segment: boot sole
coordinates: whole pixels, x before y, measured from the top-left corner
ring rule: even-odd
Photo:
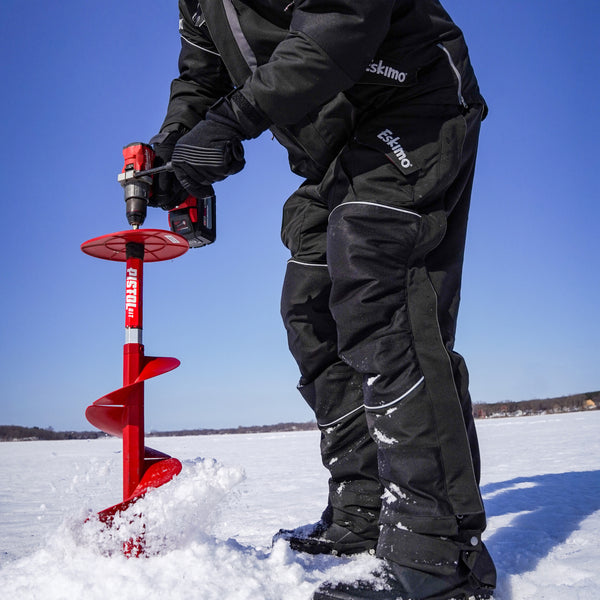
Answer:
[[[341,556],[354,555],[364,553],[375,554],[376,543],[370,544],[366,544],[363,542],[352,544],[335,544],[325,541],[302,539],[297,539],[291,538],[287,540],[292,550],[315,555],[318,554],[325,554],[337,556]]]
[[[405,590],[395,589],[390,589],[374,590],[369,583],[359,581],[354,584],[335,584],[330,587],[326,584],[324,584],[314,592],[312,600],[402,600],[408,597]],[[480,591],[482,592],[462,592],[449,596],[447,592],[441,595],[431,596],[423,600],[493,600],[492,592]]]

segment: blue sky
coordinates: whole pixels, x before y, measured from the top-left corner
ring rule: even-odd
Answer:
[[[83,416],[87,404],[121,385],[122,368],[124,266],[91,258],[78,249],[86,239],[127,228],[121,189],[115,179],[122,166],[121,147],[129,142],[149,140],[162,121],[179,49],[176,1],[30,2],[3,0],[0,10],[3,141],[0,147],[4,224],[2,230],[0,317],[0,423],[82,430],[91,428]],[[598,145],[599,43],[600,3],[592,0],[445,0],[444,5],[464,31],[490,114],[483,127],[470,222],[457,348],[468,360],[474,401],[518,400],[599,390],[598,344],[600,338],[598,232],[600,209]],[[313,418],[294,387],[299,373],[288,352],[279,314],[279,296],[287,255],[278,238],[282,203],[301,181],[288,172],[285,152],[266,134],[246,145],[246,170],[217,186],[218,242],[169,262],[145,266],[144,341],[147,355],[176,356],[183,366],[146,384],[147,429],[218,427],[308,420]],[[167,228],[166,214],[155,208],[146,221],[146,227]]]

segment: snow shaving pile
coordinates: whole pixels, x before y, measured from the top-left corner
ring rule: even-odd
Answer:
[[[255,599],[266,600],[306,600],[321,580],[331,578],[352,580],[369,575],[377,566],[377,560],[368,556],[348,560],[332,557],[316,557],[294,553],[283,540],[263,550],[241,544],[233,539],[219,540],[212,533],[223,507],[236,499],[235,487],[246,478],[241,468],[223,466],[211,459],[185,460],[182,473],[171,482],[151,492],[115,519],[114,527],[108,528],[89,511],[69,517],[48,540],[46,546],[29,557],[16,561],[5,568],[0,579],[4,597],[25,600],[106,599],[233,600]],[[128,558],[119,550],[132,539],[138,539],[143,532],[145,543],[145,557]]]

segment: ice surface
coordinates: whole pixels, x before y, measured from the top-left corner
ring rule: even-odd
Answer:
[[[117,440],[0,443],[0,596],[22,600],[96,599],[160,600],[308,600],[319,583],[328,578],[352,580],[359,576],[368,576],[378,565],[374,557],[342,558],[303,555],[292,552],[282,540],[271,547],[271,536],[279,529],[317,521],[326,502],[327,474],[320,463],[318,431],[305,432],[151,439],[151,445],[184,461],[182,474],[138,503],[135,508],[143,510],[149,557],[131,560],[112,550],[138,531],[139,519],[124,520],[117,538],[89,516],[121,500],[121,446]],[[477,421],[483,460],[482,491],[490,520],[484,539],[497,563],[500,578],[496,600],[597,600],[600,593],[600,411],[582,413]]]

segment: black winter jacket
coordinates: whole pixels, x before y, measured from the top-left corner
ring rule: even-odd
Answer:
[[[462,34],[437,0],[179,0],[181,45],[179,61],[180,76],[173,81],[167,115],[161,129],[166,131],[182,125],[192,129],[216,100],[237,88],[252,107],[268,121],[275,136],[289,151],[292,171],[317,181],[353,131],[353,124],[371,111],[379,111],[389,102],[458,104],[463,107],[482,102]]]

